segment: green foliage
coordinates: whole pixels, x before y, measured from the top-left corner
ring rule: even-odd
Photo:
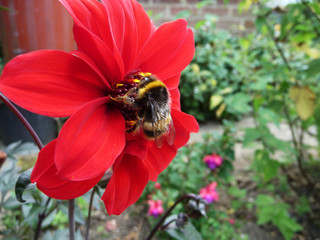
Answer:
[[[194,143],[180,149],[176,157],[164,172],[159,176],[158,181],[161,185],[161,190],[155,190],[153,182],[148,185],[144,193],[145,198],[151,194],[153,200],[162,200],[164,208],[168,208],[180,197],[187,193],[198,194],[200,189],[214,181],[218,182],[218,191],[228,188],[228,186],[233,179],[232,172],[232,165],[234,158],[234,148],[235,140],[234,136],[235,130],[233,125],[225,120],[224,124],[225,128],[222,134],[215,133],[211,134],[204,134],[203,141]],[[200,233],[203,239],[246,239],[240,237],[233,227],[228,221],[229,217],[224,211],[215,209],[215,203],[208,205],[207,216],[190,222]],[[218,154],[223,158],[223,162],[221,166],[213,171],[207,167],[203,160],[204,156],[213,154],[212,153]],[[178,229],[169,230],[169,234],[176,239],[191,239]],[[178,205],[174,212],[176,215],[183,210],[183,205]],[[193,226],[189,224],[188,229],[193,232]],[[163,239],[168,239],[168,236],[162,234]],[[241,189],[239,195],[243,194]],[[152,225],[156,223],[152,220]],[[231,190],[232,194],[236,192]],[[199,238],[190,238],[194,240]]]
[[[222,112],[223,106],[227,105],[226,114],[232,116],[236,116],[247,112],[251,109],[247,104],[249,99],[241,93],[234,94],[241,90],[243,79],[240,73],[245,69],[239,64],[240,58],[240,45],[237,38],[226,32],[216,30],[214,22],[216,19],[211,16],[207,16],[205,21],[197,25],[197,29],[195,33],[195,38],[196,50],[194,58],[192,62],[182,73],[180,85],[182,109],[187,112],[195,116],[200,121],[205,121],[219,117]],[[219,108],[221,113],[219,115]],[[218,111],[218,117],[216,114]]]
[[[28,188],[27,190],[23,185],[24,197],[25,203],[17,202],[14,192],[15,184],[20,176],[19,171],[17,156],[21,157],[23,155],[37,152],[37,148],[34,144],[17,142],[10,145],[5,149],[8,157],[0,170],[0,181],[1,197],[0,202],[1,218],[2,226],[0,233],[6,239],[17,239],[26,240],[33,239],[39,219],[39,215],[44,214],[46,215],[42,224],[42,230],[47,230],[44,234],[43,239],[49,240],[64,239],[68,237],[68,209],[67,202],[65,201],[50,199],[46,196],[36,189]],[[87,208],[90,196],[90,192],[82,197],[77,199],[75,207],[75,222],[78,224],[85,224],[84,215],[87,214]],[[76,239],[81,239],[81,234],[79,230],[76,234]],[[53,228],[59,229],[53,233],[49,230]],[[23,181],[27,180],[31,176],[27,174],[25,179]],[[98,206],[96,198],[93,205]]]
[[[254,126],[244,129],[244,135],[242,141],[244,147],[256,147],[251,168],[255,174],[254,178],[260,189],[264,191],[264,195],[260,193],[255,202],[256,208],[257,222],[262,225],[271,223],[279,229],[286,240],[292,239],[295,233],[303,229],[302,225],[297,223],[297,215],[308,214],[314,206],[310,206],[310,199],[317,198],[315,185],[312,184],[319,179],[310,179],[311,173],[303,170],[310,160],[306,157],[311,146],[307,146],[303,141],[310,126],[316,126],[319,134],[318,98],[320,91],[319,84],[320,76],[319,59],[320,55],[319,46],[320,48],[319,36],[320,22],[314,14],[320,13],[317,4],[304,2],[289,5],[281,12],[268,8],[261,1],[257,4],[252,1],[247,0],[240,3],[239,7],[242,11],[250,9],[257,17],[255,23],[257,31],[239,40],[242,47],[242,61],[247,70],[246,86],[241,93],[246,94],[251,99],[247,104],[252,107],[252,113],[254,120]],[[305,188],[300,180],[309,181],[311,191],[305,196],[297,198],[282,195],[277,197],[275,193],[283,190],[290,195],[290,190],[299,195],[300,188]],[[271,126],[279,132],[284,125],[289,127],[290,140],[280,140],[271,130]],[[300,174],[292,179],[287,169],[294,169]],[[296,203],[295,208],[285,202],[289,198]],[[313,164],[320,166],[318,157]],[[292,187],[292,183],[298,186],[298,193],[296,188]]]
[[[171,223],[167,229],[165,230],[168,234],[169,235],[175,239],[180,240],[201,240],[203,239],[200,234],[196,229],[193,224],[189,221],[188,221],[182,226],[181,227],[177,226],[176,222]],[[166,220],[164,224],[166,224],[177,218],[177,215],[173,215],[169,217]]]
[[[271,223],[278,227],[281,233],[282,233],[286,240],[292,239],[294,233],[301,230],[302,226],[297,223],[290,215],[288,211],[289,205],[285,203],[281,202],[276,202],[274,198],[267,195],[259,194],[255,202],[257,209],[258,224],[262,224]]]
[[[258,223],[262,225],[270,223],[277,227],[286,239],[292,239],[295,233],[302,230],[301,225],[297,224],[297,219],[301,221],[300,215],[307,216],[313,209],[317,209],[314,199],[319,199],[318,190],[315,183],[319,181],[319,176],[312,169],[318,169],[320,165],[319,156],[309,152],[315,148],[319,154],[320,128],[320,70],[319,66],[320,52],[320,8],[317,1],[303,1],[290,5],[282,9],[272,9],[266,6],[264,1],[242,0],[239,5],[239,13],[249,11],[256,16],[255,26],[257,30],[243,37],[234,37],[229,34],[215,30],[215,18],[207,16],[205,21],[200,22],[195,29],[196,53],[191,65],[183,72],[180,87],[181,93],[182,109],[194,115],[201,121],[208,121],[216,118],[236,120],[248,114],[254,118],[254,125],[244,129],[244,134],[239,139],[244,147],[255,148],[252,164],[250,168],[253,172],[253,178],[259,189],[264,195],[259,195],[255,204],[257,211]],[[246,203],[246,191],[235,186],[231,186],[228,191],[232,198],[231,206],[237,211],[246,206],[253,208],[252,204]],[[316,146],[308,146],[303,140],[311,136],[317,138]],[[283,131],[284,126],[288,128],[289,137],[280,139],[281,135],[274,133]],[[302,192],[307,193],[301,197],[294,197]],[[316,127],[316,134],[311,131],[312,127]],[[291,170],[295,170],[295,177],[290,174]],[[304,183],[307,182],[308,189],[306,192]],[[287,194],[277,195],[279,191]]]

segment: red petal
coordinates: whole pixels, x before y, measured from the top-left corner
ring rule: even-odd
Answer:
[[[176,155],[177,151],[177,149],[175,145],[169,145],[165,140],[160,150],[154,142],[153,145],[148,148],[148,152],[147,157],[143,162],[147,168],[149,173],[149,179],[153,181],[156,181],[159,174],[169,165],[172,160]]]
[[[106,85],[106,90],[111,90],[111,87],[109,83],[104,77],[102,73],[98,67],[92,59],[87,55],[83,52],[77,51],[72,51],[71,53],[74,55],[79,57],[91,67],[100,77],[100,78],[104,80],[104,84]]]
[[[150,72],[158,76],[163,81],[178,74],[189,64],[193,57],[194,53],[194,45],[193,34],[191,30],[187,28],[187,22],[181,19],[173,22],[162,24],[151,37],[139,54],[136,64],[136,69],[140,69],[144,71]]]
[[[85,52],[91,58],[92,58],[108,81],[112,85],[120,79],[123,79],[124,73],[124,66],[121,57],[117,51],[113,51],[99,38],[95,35],[89,32],[85,29],[74,24],[74,34],[77,44],[79,51]]]
[[[110,25],[110,29],[113,40],[117,47],[117,49],[121,55],[125,66],[125,73],[132,71],[133,65],[136,59],[137,54],[139,49],[143,46],[151,34],[151,22],[149,18],[144,10],[141,5],[134,0],[102,0],[106,8],[108,18]]]
[[[151,141],[146,140],[142,135],[141,138],[136,136],[134,140],[130,141],[129,141],[127,137],[126,146],[124,150],[125,153],[128,154],[135,156],[141,159],[142,159],[146,158],[147,150],[148,146],[150,145]]]
[[[83,195],[87,192],[99,182],[103,175],[101,175],[95,178],[84,181],[67,181],[60,178],[57,174],[57,170],[54,163],[54,153],[56,145],[56,140],[51,142],[40,151],[38,159],[34,168],[32,172],[31,178],[31,182],[36,182],[38,189],[50,197],[63,200],[68,199],[73,199]]]
[[[179,83],[180,79],[181,73],[178,74],[174,76],[164,80],[163,82],[165,83],[167,88],[170,90],[178,88]]]
[[[182,109],[180,107],[180,92],[178,88],[176,88],[169,91],[170,92],[171,102],[171,108],[178,110]]]
[[[102,198],[105,204],[108,214],[113,214],[118,215],[122,213],[127,207],[136,202],[142,193],[145,187],[148,182],[148,172],[144,165],[140,159],[134,156],[127,154],[125,154],[122,159],[118,159],[120,162],[115,168],[112,176],[108,184],[105,192]]]
[[[84,104],[94,99],[101,97],[105,95],[105,90],[109,88],[103,83],[104,81],[87,63],[80,58],[71,54],[55,50],[44,50],[21,55],[15,58],[6,65],[0,79],[0,90],[11,100],[22,107],[39,114],[60,117],[69,116],[80,107]]]
[[[130,0],[131,3],[133,8],[133,15],[134,13],[137,28],[137,32],[138,40],[137,38],[138,45],[138,49],[141,49],[145,44],[150,37],[151,35],[156,29],[155,25],[153,23],[150,19],[148,15],[143,8],[140,3],[139,3],[135,0]]]
[[[190,137],[190,132],[198,132],[199,130],[199,126],[197,122],[193,116],[187,114],[175,109],[171,109],[171,113],[176,133],[176,135],[174,143],[177,148],[181,147],[187,143]]]
[[[106,76],[111,85],[116,81],[123,78],[124,72],[124,65],[121,56],[114,43],[112,35],[110,31],[110,26],[105,7],[97,1],[88,1],[82,0],[78,1],[70,0],[60,0],[65,7],[71,14],[74,20],[74,35],[77,46],[80,51],[84,52],[91,57],[100,69],[102,73]]]
[[[122,151],[125,145],[125,123],[122,115],[118,110],[106,105],[110,98],[100,98],[89,103],[82,108],[70,117],[67,122],[63,126],[59,135],[55,155],[55,162],[60,176],[70,180],[87,180],[98,176],[106,172],[114,162],[117,157]]]
[[[102,40],[107,44],[108,44],[109,48],[113,50],[113,40],[109,28],[109,24],[105,7],[102,3],[98,1],[78,0],[80,1],[68,0],[60,0],[60,1],[73,17],[75,24],[86,29],[91,33],[92,33]]]

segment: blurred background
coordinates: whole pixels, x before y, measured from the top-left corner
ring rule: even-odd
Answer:
[[[200,133],[192,135],[188,145],[182,148],[169,166],[159,177],[158,183],[149,183],[140,200],[120,216],[108,216],[101,204],[98,193],[93,198],[92,239],[145,239],[150,230],[178,198],[188,193],[196,194],[207,201],[206,207],[198,202],[186,201],[175,209],[156,239],[261,240],[320,240],[320,113],[320,2],[316,0],[289,0],[283,1],[269,0],[139,0],[156,25],[180,18],[186,18],[194,32],[196,52],[191,64],[182,72],[180,86],[182,110],[195,116],[200,124]],[[0,239],[33,239],[39,213],[48,211],[42,227],[41,239],[68,239],[66,202],[54,200],[48,206],[46,196],[35,190],[25,192],[26,204],[17,203],[13,191],[14,185],[19,174],[33,166],[37,157],[37,150],[28,134],[4,104],[0,102],[0,165],[0,197]],[[76,49],[72,33],[73,20],[57,0],[0,0],[0,72],[6,62],[19,54],[41,49],[58,49],[68,52]],[[37,115],[22,110],[42,139],[46,143],[55,138],[64,121]],[[91,192],[77,199],[76,220],[79,240],[84,234]]]

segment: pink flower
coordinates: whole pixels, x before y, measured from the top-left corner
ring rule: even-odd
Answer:
[[[161,189],[161,184],[158,182],[157,181],[154,185],[155,188],[157,189]]]
[[[229,221],[228,222],[233,225],[235,222],[235,220],[231,218],[227,220]]]
[[[221,165],[223,160],[221,156],[214,153],[211,155],[205,156],[203,160],[204,160],[204,161],[210,169],[214,170],[215,169]]]
[[[160,200],[148,200],[149,209],[148,214],[148,215],[152,216],[157,217],[163,213],[164,211],[162,207],[162,203],[164,203]]]
[[[105,226],[107,231],[111,231],[115,230],[118,226],[117,225],[117,221],[114,219],[107,221]]]
[[[200,190],[199,195],[210,204],[215,201],[217,201],[219,200],[219,196],[216,190],[217,184],[216,182],[212,182],[212,183],[201,189]]]

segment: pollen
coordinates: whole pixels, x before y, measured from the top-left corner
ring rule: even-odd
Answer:
[[[125,77],[123,81],[117,83],[112,86],[112,90],[109,95],[114,104],[120,111],[125,118],[126,128],[127,132],[131,132],[135,131],[138,121],[137,114],[137,110],[134,105],[137,92],[137,87],[143,78],[153,75],[151,73],[145,72],[141,72],[137,71],[137,72]]]

